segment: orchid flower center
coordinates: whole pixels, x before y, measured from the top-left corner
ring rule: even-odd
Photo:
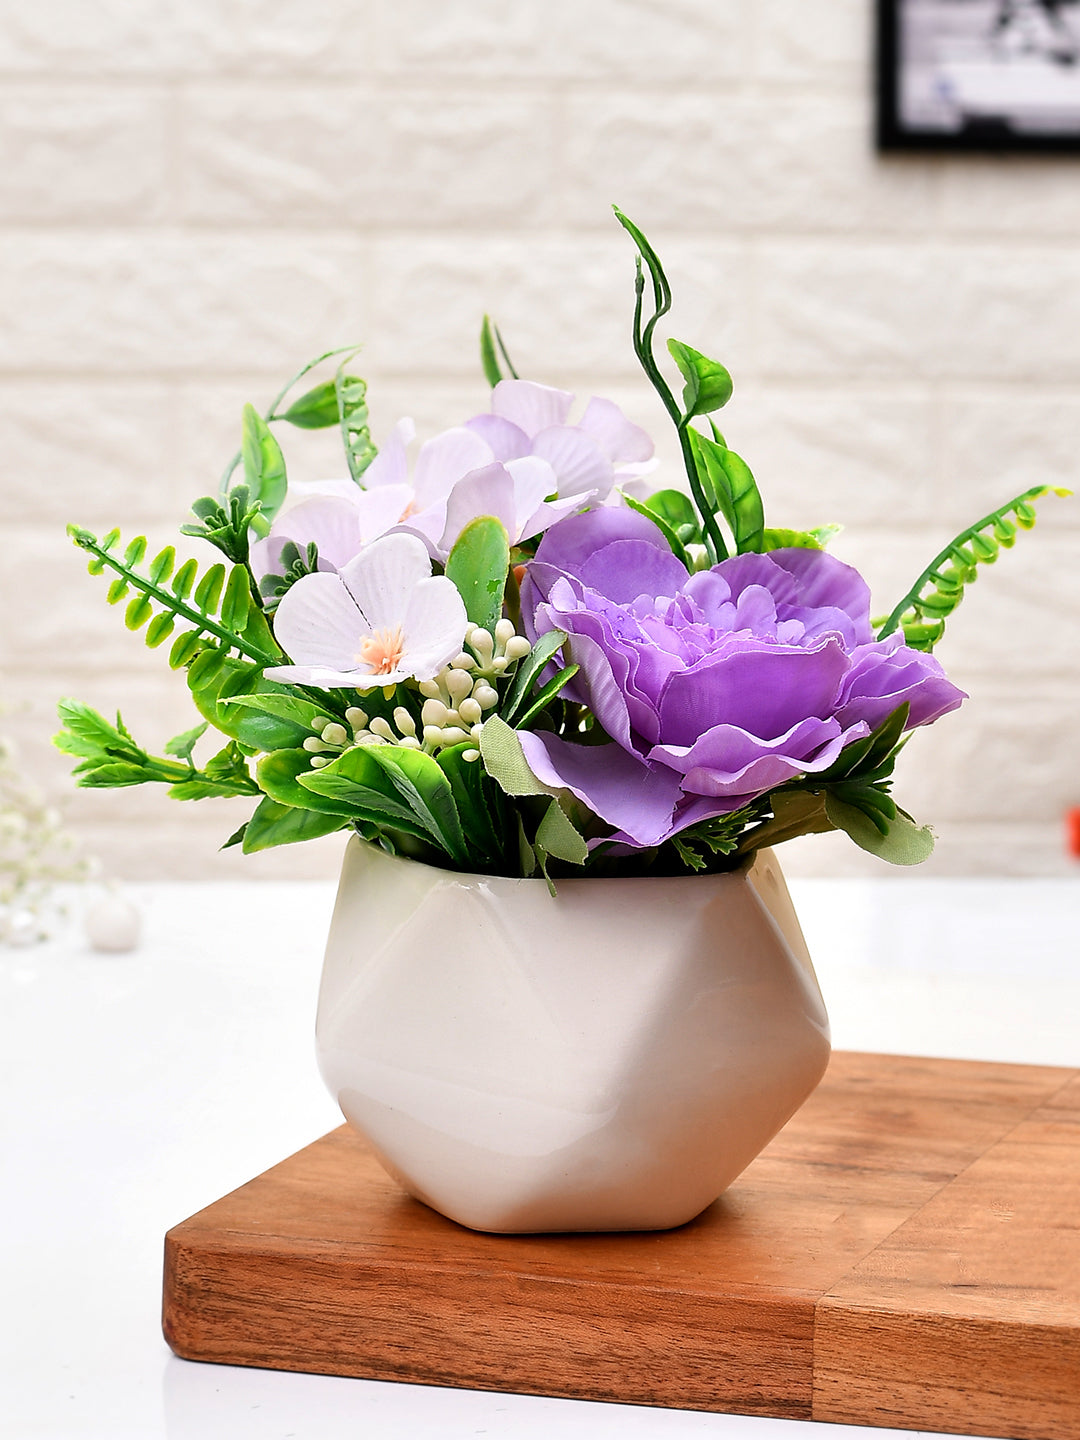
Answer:
[[[359,653],[356,658],[361,662],[371,667],[371,673],[378,675],[391,673],[400,665],[405,646],[401,625],[392,627],[388,626],[372,632],[361,640]]]

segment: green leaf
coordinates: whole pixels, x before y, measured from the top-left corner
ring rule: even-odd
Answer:
[[[196,654],[203,643],[202,639],[197,631],[189,631],[179,635],[170,650],[169,661],[170,668],[178,669],[186,665]]]
[[[175,548],[170,545],[161,550],[148,567],[149,577],[154,584],[164,584],[172,573],[175,562]]]
[[[172,633],[175,628],[175,617],[167,612],[163,612],[154,617],[147,629],[144,641],[149,648],[155,648],[164,642]]]
[[[176,598],[182,601],[189,595],[198,573],[198,562],[194,559],[189,559],[183,563],[172,579],[171,588]]]
[[[303,429],[322,429],[338,424],[340,418],[339,414],[336,382],[332,380],[314,387],[299,397],[279,418]],[[365,384],[359,377],[347,375],[343,377],[343,384],[347,387]]]
[[[764,515],[762,500],[752,473],[741,457],[717,442],[692,429],[687,431],[701,483],[714,496],[719,510],[731,528],[737,552],[760,551],[763,543]]]
[[[514,729],[524,729],[531,720],[556,698],[580,668],[576,663],[563,668],[539,690],[529,706],[515,723]]]
[[[505,817],[498,808],[501,803],[499,794],[490,783],[481,762],[477,760],[466,761],[463,757],[467,751],[477,749],[472,740],[440,750],[435,759],[449,781],[469,846],[483,859],[489,861],[500,855],[505,847]]]
[[[768,528],[763,531],[761,548],[763,552],[792,548],[802,548],[820,550],[825,549],[818,532]]]
[[[700,523],[691,499],[681,491],[670,489],[665,489],[653,493],[644,502],[645,508],[663,518],[672,530],[676,532],[685,543],[692,540],[700,541]]]
[[[494,516],[481,516],[472,520],[462,531],[450,552],[445,569],[446,576],[452,580],[460,593],[470,622],[493,633],[497,622],[501,618],[503,596],[509,564],[510,550],[508,534],[502,522]]]
[[[625,493],[622,500],[631,509],[647,517],[660,531],[674,556],[691,572],[693,568],[690,559],[681,540],[662,513],[645,503],[640,502]]]
[[[245,480],[251,500],[260,504],[262,514],[268,522],[273,519],[285,498],[287,482],[284,458],[280,447],[267,423],[251,404],[245,404],[243,411],[241,452],[243,461]]]
[[[374,751],[382,747],[366,745],[351,748],[325,767],[305,773],[297,772],[296,779],[304,788],[339,803],[358,819],[400,830],[419,839],[430,840],[432,835],[416,818],[412,809],[401,800],[386,771],[371,758]]]
[[[344,816],[286,807],[264,796],[247,824],[242,842],[243,853],[248,854],[286,844],[297,843],[322,836],[346,828],[350,823]]]
[[[272,799],[286,806],[340,815],[352,815],[352,809],[347,802],[327,796],[299,783],[299,776],[320,773],[311,769],[311,755],[304,750],[291,749],[276,751],[261,758],[256,767],[256,778],[260,788]]]
[[[221,597],[225,579],[225,567],[218,562],[205,572],[195,591],[194,603],[198,610],[208,616],[216,613]]]
[[[222,851],[235,846],[242,844],[247,828],[247,822],[245,822],[219,847]]]
[[[207,720],[226,735],[236,739],[254,750],[267,752],[300,747],[311,732],[307,727],[277,716],[230,703],[242,695],[269,694],[289,694],[287,687],[265,679],[259,666],[217,656],[217,663],[203,672],[204,656],[215,652],[202,652],[188,671],[188,681],[196,707]]]
[[[413,812],[416,818],[455,863],[464,865],[470,858],[460,819],[449,782],[433,757],[421,751],[392,745],[366,747],[373,761],[382,768],[401,797]]]
[[[251,605],[250,578],[247,569],[242,565],[234,565],[229,573],[220,609],[221,622],[228,629],[241,634],[244,630]]]
[[[208,722],[204,722],[174,737],[166,743],[164,747],[166,754],[172,755],[190,763],[195,745],[208,728]]]
[[[153,615],[153,607],[145,594],[141,594],[134,597],[129,603],[125,611],[125,624],[128,629],[134,631],[142,627]]]
[[[890,863],[901,866],[909,866],[921,863],[929,857],[934,847],[934,838],[928,827],[920,827],[903,812],[898,812],[883,834],[879,826],[861,809],[844,802],[831,793],[826,798],[826,811],[834,826],[845,831],[861,848]]]
[[[303,730],[313,734],[335,721],[335,717],[309,700],[288,693],[265,691],[237,694],[226,698],[222,703],[227,707],[239,705],[291,722]]]
[[[486,771],[507,794],[514,797],[543,795],[554,796],[557,791],[541,782],[530,769],[519,738],[515,731],[498,716],[490,716],[481,728],[479,746]]]
[[[674,339],[668,339],[668,349],[685,380],[683,399],[685,418],[708,414],[724,407],[732,393],[732,379],[725,367],[689,346]]]
[[[537,829],[535,836],[536,847],[557,858],[573,864],[584,865],[588,858],[588,848],[584,839],[566,815],[557,799],[552,799]]]
[[[556,628],[539,636],[529,655],[520,661],[505,700],[501,708],[504,720],[510,722],[523,704],[534,682],[555,654],[568,638],[566,633]]]
[[[481,363],[484,375],[492,389],[504,378],[499,363],[490,318],[486,313],[483,318],[480,336],[480,347]]]

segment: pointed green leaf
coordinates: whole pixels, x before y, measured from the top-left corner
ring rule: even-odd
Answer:
[[[208,722],[204,722],[174,737],[165,744],[165,753],[176,756],[181,759],[190,762],[195,745],[208,728]]]
[[[225,707],[242,706],[291,722],[312,735],[334,721],[334,716],[307,699],[288,693],[277,691],[259,691],[251,693],[242,693],[224,697],[222,703]]]
[[[299,783],[299,776],[320,773],[311,769],[311,754],[301,749],[287,749],[273,752],[262,757],[256,767],[256,777],[260,788],[273,800],[291,807],[341,815],[349,815],[353,812],[347,802],[320,794],[313,789]]]
[[[338,424],[339,420],[337,389],[336,382],[332,380],[312,388],[297,399],[280,417],[297,427],[308,429],[322,429]],[[343,379],[344,386],[349,387],[365,383],[357,377],[346,375]]]
[[[689,346],[674,339],[668,339],[668,349],[684,378],[683,405],[686,419],[711,413],[725,406],[732,393],[732,379],[725,367]]]
[[[433,757],[421,751],[392,745],[366,747],[375,763],[384,770],[396,790],[420,822],[456,864],[466,864],[470,858],[460,819],[449,782]]]
[[[503,379],[496,349],[490,318],[486,313],[483,318],[480,337],[480,345],[481,363],[484,375],[492,389]]]
[[[247,824],[242,843],[243,853],[248,854],[285,844],[296,843],[315,838],[346,828],[350,823],[344,816],[284,806],[264,796]]]
[[[262,517],[271,521],[285,498],[287,486],[285,463],[281,449],[267,423],[251,404],[246,404],[243,411],[241,451],[246,485],[252,502],[260,502]]]
[[[568,637],[565,632],[556,629],[544,633],[537,639],[530,653],[520,661],[502,708],[503,719],[509,722],[513,720],[516,712],[521,708],[534,682]]]
[[[674,556],[690,571],[693,567],[681,540],[662,513],[648,505],[638,501],[629,495],[624,493],[623,498],[625,504],[631,509],[647,517],[660,531]]]
[[[524,729],[532,719],[557,697],[578,671],[580,667],[575,663],[562,668],[539,690],[528,707],[515,723],[514,729]]]
[[[692,429],[687,432],[701,483],[715,498],[718,509],[730,526],[738,552],[759,551],[763,543],[764,515],[763,505],[754,477],[745,462],[732,451]]]
[[[337,802],[357,819],[403,831],[417,838],[429,841],[433,838],[429,830],[419,822],[411,808],[403,802],[384,769],[370,758],[378,746],[366,745],[351,748],[325,767],[296,775],[297,782],[306,789]]]
[[[494,516],[481,516],[472,520],[462,531],[450,552],[445,569],[446,576],[452,580],[460,593],[470,622],[493,633],[502,612],[503,595],[509,564],[510,551],[508,534],[502,522]]]

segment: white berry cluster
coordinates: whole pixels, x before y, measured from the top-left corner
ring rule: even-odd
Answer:
[[[312,754],[311,768],[322,768],[346,749],[356,745],[391,744],[432,753],[471,740],[478,742],[485,715],[499,703],[495,682],[532,651],[530,641],[516,633],[511,620],[498,621],[493,634],[482,627],[472,627],[465,636],[466,648],[431,680],[417,682],[417,689],[424,698],[419,729],[410,711],[404,706],[395,707],[392,723],[383,716],[371,717],[362,709],[354,706],[345,711],[349,729],[337,721],[326,724],[317,734],[304,740],[304,749]],[[463,751],[463,759],[471,761],[479,758],[478,748]]]

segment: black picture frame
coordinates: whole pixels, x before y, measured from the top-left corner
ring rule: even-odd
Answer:
[[[1080,0],[876,0],[876,145],[881,152],[944,152],[1080,154]]]

